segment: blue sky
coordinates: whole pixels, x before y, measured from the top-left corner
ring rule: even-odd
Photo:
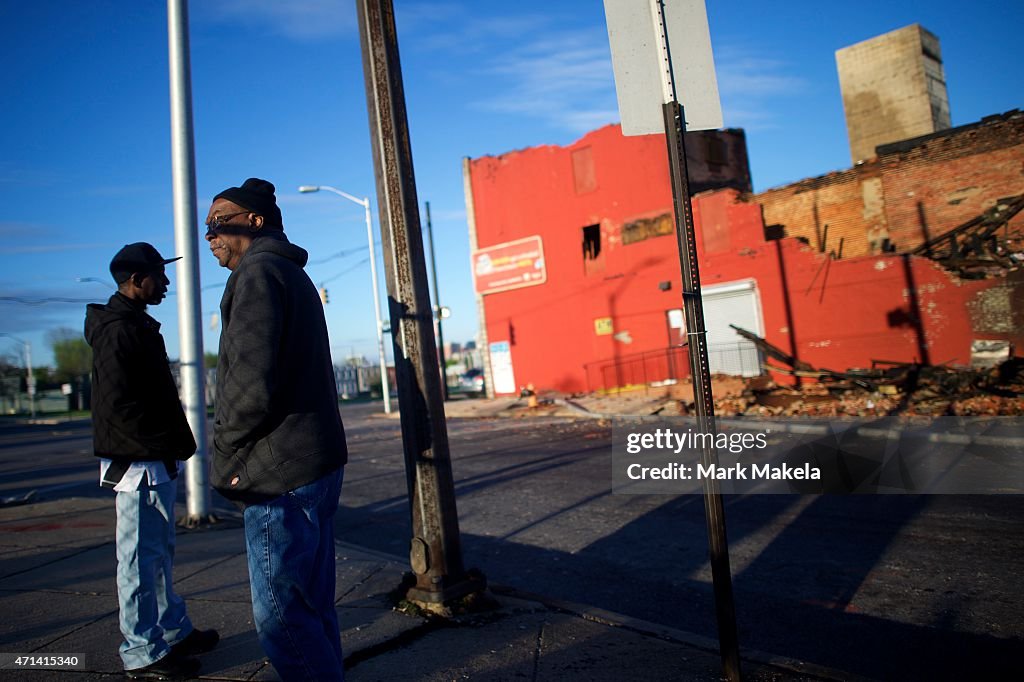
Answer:
[[[106,265],[122,244],[142,239],[173,255],[166,8],[160,0],[38,0],[0,3],[0,297],[39,303],[0,301],[0,330],[31,341],[36,365],[53,362],[44,335],[58,326],[81,328],[85,300],[104,300],[112,289]],[[253,175],[275,182],[288,235],[311,253],[310,277],[330,290],[327,318],[336,362],[353,352],[375,358],[373,310],[362,208],[329,194],[299,195],[299,184],[326,184],[372,200],[375,232],[377,213],[355,5],[351,0],[206,0],[191,2],[190,23],[198,208],[203,217],[214,194]],[[445,325],[445,340],[467,341],[477,333],[460,160],[542,144],[566,144],[618,118],[602,2],[586,1],[493,3],[395,1],[419,200],[431,202],[442,302],[453,310]],[[916,21],[941,39],[954,126],[1024,106],[1024,62],[1017,44],[1024,3],[988,0],[971,3],[876,1],[845,3],[709,0],[708,13],[726,126],[746,129],[756,191],[850,166],[834,51]],[[215,351],[219,332],[209,326],[228,272],[218,267],[203,242],[200,251],[205,348]],[[177,304],[173,296],[151,312],[162,322],[171,357],[177,357]],[[17,343],[0,337],[0,353],[18,353]]]

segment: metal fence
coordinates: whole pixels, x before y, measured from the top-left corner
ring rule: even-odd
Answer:
[[[627,387],[652,387],[680,381],[690,376],[689,351],[688,346],[675,346],[657,350],[621,356],[584,365],[588,391],[620,390]],[[712,373],[745,376],[754,376],[761,373],[761,357],[756,347],[746,341],[726,344],[715,344],[708,347],[709,363]]]

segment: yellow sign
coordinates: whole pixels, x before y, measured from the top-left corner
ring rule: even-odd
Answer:
[[[604,318],[599,318],[594,320],[595,331],[596,335],[611,335],[614,331],[612,319],[611,317],[606,317]]]

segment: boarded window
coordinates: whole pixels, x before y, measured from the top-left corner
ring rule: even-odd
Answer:
[[[674,234],[674,220],[672,214],[664,214],[659,217],[636,220],[622,226],[622,244],[627,245],[658,236]]]
[[[576,194],[584,194],[594,191],[597,187],[596,177],[591,146],[587,146],[572,152],[572,162],[575,190]]]

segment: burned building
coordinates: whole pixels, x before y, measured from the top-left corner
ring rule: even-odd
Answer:
[[[1011,247],[1020,236],[1023,213],[1010,215],[1015,204],[997,199],[1024,194],[1019,113],[1013,113],[886,148],[877,159],[872,210],[883,217],[890,242],[886,248],[871,250],[865,236],[871,228],[860,167],[753,195],[727,187],[696,193],[693,203],[712,371],[740,375],[760,374],[767,360],[762,350],[731,327],[742,327],[811,366],[835,369],[870,367],[874,361],[969,365],[977,349],[997,347],[1002,355],[1024,348],[1024,273]],[[474,274],[492,386],[498,394],[514,394],[524,385],[569,392],[666,381],[686,372],[680,275],[663,136],[624,137],[615,125],[593,131],[568,147],[545,146],[463,162]],[[987,214],[988,243],[1000,258],[983,277],[971,277],[940,258],[950,233]],[[584,149],[588,159],[581,193],[579,154]],[[839,221],[838,203],[850,217]]]
[[[993,363],[1024,351],[1024,115],[1016,110],[952,129],[938,38],[916,24],[836,52],[854,167],[752,194],[744,132],[735,130],[688,133],[686,142],[711,370],[750,377],[770,367],[774,379],[791,382],[810,367],[840,370],[906,363],[958,366]],[[680,272],[664,135],[624,137],[614,124],[592,132],[567,147],[545,146],[463,161],[473,271],[489,385],[499,394],[513,394],[525,385],[568,392],[672,381],[688,372]],[[786,368],[768,361],[785,357]]]
[[[874,156],[851,168],[757,193],[752,199],[763,207],[765,223],[784,225],[787,236],[801,238],[822,251],[841,251],[845,257],[888,252],[909,252],[996,206],[1000,200],[1024,193],[1024,112],[1014,110],[1003,114],[990,116],[978,122],[878,147]],[[1024,224],[1024,214],[1011,218],[1010,232]]]

